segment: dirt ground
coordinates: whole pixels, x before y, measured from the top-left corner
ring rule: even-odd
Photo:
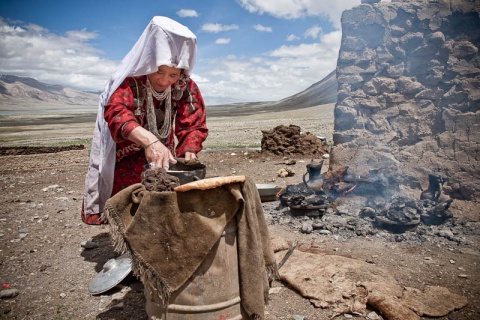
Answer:
[[[1,188],[0,203],[0,279],[2,298],[0,302],[0,319],[145,319],[143,284],[132,276],[127,277],[118,287],[100,295],[89,295],[88,286],[108,260],[119,255],[113,251],[108,226],[90,226],[82,223],[80,217],[84,179],[88,161],[88,149],[27,155],[8,155],[0,157]],[[388,241],[380,237],[351,236],[344,237],[333,234],[301,233],[298,227],[299,218],[288,216],[288,211],[282,210],[283,224],[272,218],[279,201],[264,203],[270,235],[310,245],[330,254],[346,256],[371,263],[391,274],[400,285],[421,289],[427,286],[441,286],[467,298],[469,302],[467,306],[439,319],[459,320],[480,319],[480,232],[477,228],[463,235],[463,242],[429,239],[423,242]],[[288,166],[296,175],[279,179],[277,171],[286,166],[284,157],[263,154],[257,150],[244,148],[207,151],[200,153],[201,160],[207,167],[207,177],[235,175],[251,176],[258,183],[274,183],[284,185],[300,183],[310,157],[295,157],[295,164]],[[266,311],[266,319],[329,319],[333,310],[317,308],[285,283],[275,280]],[[467,222],[478,228],[480,210],[479,203],[455,200],[451,207],[457,223]],[[364,316],[348,314],[338,316],[334,319],[383,319],[379,313],[371,310]],[[96,247],[87,249],[82,246],[88,240],[95,242]],[[264,123],[257,130],[251,127],[247,130],[260,131]]]

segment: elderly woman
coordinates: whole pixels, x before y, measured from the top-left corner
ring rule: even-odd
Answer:
[[[196,37],[188,28],[166,17],[154,17],[132,49],[122,61],[112,76],[100,98],[99,107],[92,143],[89,166],[86,178],[81,219],[88,224],[101,224],[100,217],[107,199],[124,188],[141,181],[141,173],[147,164],[151,167],[168,169],[170,163],[176,163],[175,157],[184,157],[186,162],[195,161],[204,141],[208,135],[204,102],[198,87],[190,77],[195,63],[196,45]],[[175,147],[175,136],[178,143]]]

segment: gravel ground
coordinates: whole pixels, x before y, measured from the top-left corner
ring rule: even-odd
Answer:
[[[131,275],[115,288],[101,295],[89,295],[87,288],[108,259],[115,257],[107,226],[87,226],[80,221],[83,182],[88,162],[88,149],[45,154],[0,156],[1,205],[0,214],[0,281],[1,285],[0,319],[145,319],[143,285]],[[480,234],[478,228],[480,207],[478,203],[455,200],[451,207],[456,222],[447,226],[456,232],[464,232],[452,240],[432,234],[421,240],[411,241],[380,236],[357,236],[353,230],[338,229],[330,234],[315,232],[307,234],[301,232],[301,226],[308,218],[291,216],[286,208],[281,208],[278,201],[262,203],[269,226],[270,235],[317,248],[323,252],[366,261],[387,271],[402,285],[421,289],[428,285],[446,287],[452,292],[465,296],[469,301],[468,306],[438,319],[447,320],[479,319],[480,315]],[[294,124],[317,135],[330,139],[333,126],[333,106],[317,107],[282,113],[276,112],[247,117],[209,118],[210,137],[206,144],[209,149],[199,155],[207,167],[207,176],[248,175],[258,183],[272,183],[286,185],[299,183],[306,171],[305,166],[312,160],[308,157],[295,157],[295,164],[288,166],[296,175],[280,179],[276,172],[285,166],[283,158],[260,153],[256,148],[260,145],[261,131],[282,124]],[[49,125],[28,126],[28,130],[1,127],[0,138],[6,145],[45,144],[49,141],[63,141],[67,144],[84,139],[88,140],[93,124],[53,126]],[[333,310],[317,308],[285,283],[275,280],[265,319],[329,319]],[[355,317],[355,319],[384,319],[376,310],[368,310],[367,314]],[[344,314],[334,319],[351,319],[354,315]],[[93,248],[84,248],[87,240],[95,243]],[[470,225],[469,231],[459,229],[457,225]],[[241,149],[227,149],[233,146],[245,146]]]

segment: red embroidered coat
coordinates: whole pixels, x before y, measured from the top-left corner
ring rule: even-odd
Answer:
[[[183,157],[186,152],[192,152],[196,154],[202,150],[202,144],[208,136],[208,130],[206,126],[206,115],[204,101],[198,87],[194,81],[190,79],[186,85],[191,94],[193,109],[188,100],[188,93],[186,89],[183,95],[178,101],[172,99],[172,127],[170,136],[167,141],[162,141],[172,152],[177,157]],[[143,104],[141,113],[138,117],[134,115],[135,107],[134,94],[135,86],[132,91],[131,83],[135,83],[131,78],[127,78],[111,96],[108,103],[105,107],[104,116],[117,147],[116,156],[117,162],[124,158],[140,151],[141,147],[127,140],[126,137],[130,134],[132,130],[139,126],[146,126],[146,98]],[[135,77],[140,91],[146,80],[146,76]],[[164,114],[164,104],[153,98],[155,109],[159,109]],[[157,121],[158,128],[160,129],[163,123],[162,121]],[[178,143],[175,148],[175,135]]]
[[[147,126],[146,113],[146,99],[139,99],[144,101],[139,116],[135,116],[136,96],[133,91],[137,91],[136,86],[132,86],[133,78],[127,78],[112,95],[105,107],[104,116],[116,146],[116,160],[113,181],[112,196],[132,184],[141,182],[141,175],[147,163],[144,151],[142,147],[126,139],[133,129],[139,126]],[[193,80],[189,80],[187,86],[190,92],[192,105],[189,101],[188,91],[185,90],[183,96],[177,101],[172,98],[172,122],[171,133],[168,138],[160,141],[177,157],[183,157],[186,152],[197,153],[202,150],[202,143],[207,138],[208,132],[206,125],[205,105],[199,89]],[[164,103],[153,98],[156,113],[164,116]],[[140,91],[146,80],[146,76],[135,77]],[[160,130],[163,123],[157,115],[157,125]],[[175,148],[175,136],[178,143]]]

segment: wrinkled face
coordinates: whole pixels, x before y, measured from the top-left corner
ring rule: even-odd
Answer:
[[[175,83],[180,77],[182,69],[163,65],[158,68],[157,72],[148,75],[149,80],[153,89],[158,92],[162,92],[168,87]]]

